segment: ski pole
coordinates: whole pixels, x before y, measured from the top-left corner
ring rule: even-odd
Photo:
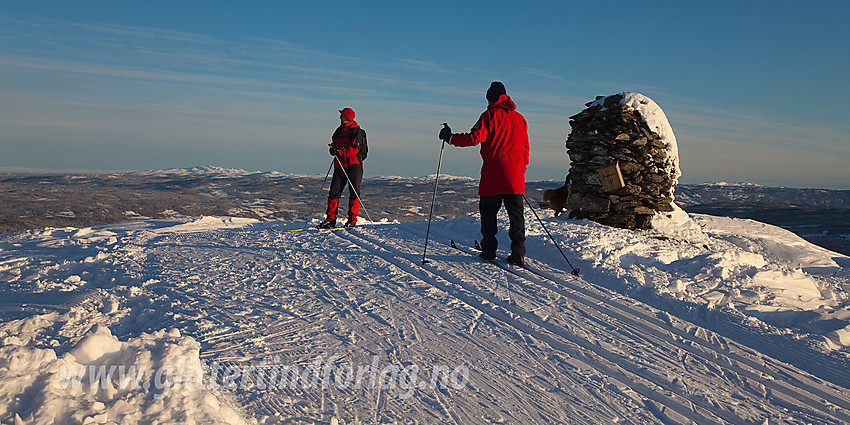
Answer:
[[[552,235],[548,230],[543,222],[540,218],[531,204],[523,194],[523,198],[528,205],[531,210],[544,230],[548,235],[571,269],[571,274],[578,276],[580,271],[581,270],[572,266],[572,265]]]
[[[333,161],[332,161],[327,172],[322,184],[321,188],[312,207],[308,216],[305,222],[305,227],[309,227],[309,221],[315,209],[316,204],[318,204],[320,196],[323,193],[324,187],[333,166]]]
[[[341,161],[338,156],[339,155],[335,155],[334,158],[339,164],[349,184],[350,190],[354,192],[355,196],[364,212],[369,222],[372,222],[371,218],[368,213],[359,195],[355,189],[353,184],[345,169]]]
[[[442,140],[441,148],[440,153],[435,181],[434,191],[431,205],[429,215],[428,224],[426,232],[426,236],[425,243],[423,251],[422,264],[425,264],[429,262],[426,258],[427,247],[428,243],[432,218],[437,192],[439,177],[443,155],[444,148],[445,144],[445,140]],[[447,127],[447,123],[443,123],[443,127]]]

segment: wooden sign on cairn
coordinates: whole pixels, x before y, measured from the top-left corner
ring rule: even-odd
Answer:
[[[626,92],[606,97],[598,97],[596,101],[587,104],[588,108],[570,118],[571,131],[566,142],[571,165],[567,180],[569,191],[568,202],[572,217],[585,218],[610,226],[633,229],[646,229],[651,227],[652,219],[657,212],[669,212],[675,209],[673,191],[681,174],[675,137],[663,112],[651,99],[638,93]]]

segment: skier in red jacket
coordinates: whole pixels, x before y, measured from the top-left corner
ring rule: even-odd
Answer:
[[[355,112],[350,108],[345,108],[340,111],[340,125],[333,134],[329,150],[330,155],[335,157],[334,162],[334,171],[328,196],[328,204],[326,212],[326,219],[316,227],[323,229],[336,227],[336,221],[340,198],[344,188],[350,178],[348,206],[348,220],[343,227],[350,228],[356,225],[360,204],[359,196],[363,173],[363,159],[360,151],[363,141],[363,132],[355,120]]]
[[[481,145],[480,152],[483,162],[479,187],[482,242],[480,257],[489,261],[495,259],[498,242],[495,236],[497,232],[497,214],[503,202],[507,211],[510,223],[509,234],[511,241],[511,254],[507,257],[507,261],[520,267],[524,265],[525,247],[525,228],[523,206],[525,187],[525,174],[529,160],[530,151],[526,119],[516,111],[516,105],[506,93],[504,85],[500,82],[492,82],[486,94],[488,106],[469,133],[451,133],[450,127],[446,126],[439,133],[440,139],[458,147]]]

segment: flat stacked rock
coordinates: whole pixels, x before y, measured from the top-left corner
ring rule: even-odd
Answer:
[[[675,209],[673,194],[680,173],[676,141],[665,115],[651,99],[638,93],[627,92],[606,97],[598,97],[596,101],[587,104],[588,108],[570,118],[571,131],[565,144],[572,165],[566,180],[570,188],[568,201],[574,218],[585,218],[610,226],[632,229],[646,229],[651,227],[652,219],[657,212],[669,212]]]

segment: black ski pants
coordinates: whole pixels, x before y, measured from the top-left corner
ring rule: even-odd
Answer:
[[[497,221],[497,215],[503,202],[509,218],[509,235],[511,242],[511,251],[513,255],[525,257],[525,232],[523,194],[508,194],[504,195],[480,195],[479,207],[481,222],[482,241],[481,246],[484,254],[495,256],[498,243],[496,236],[498,230]]]
[[[341,196],[346,185],[349,186],[349,200],[353,200],[359,197],[361,184],[363,175],[363,168],[362,164],[354,164],[345,168],[345,172],[340,168],[334,167],[334,170],[328,196],[329,199],[339,199]],[[346,176],[346,172],[351,181],[351,185],[349,185]]]

